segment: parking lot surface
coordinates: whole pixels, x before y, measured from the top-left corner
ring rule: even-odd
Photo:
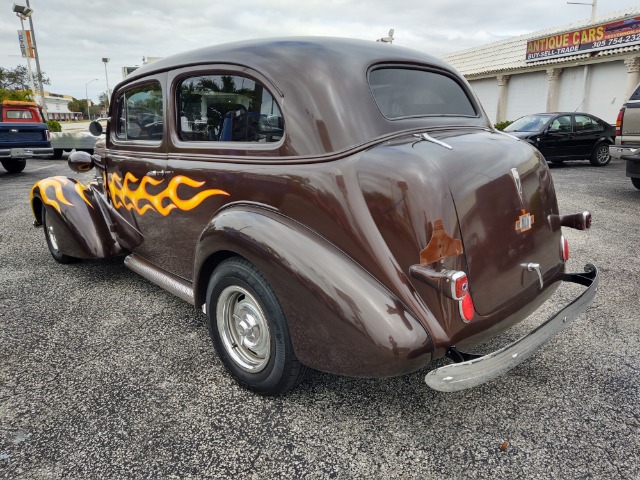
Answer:
[[[584,263],[595,263],[601,271],[600,289],[591,308],[532,358],[498,380],[467,391],[446,394],[430,390],[423,382],[425,371],[393,379],[353,379],[313,371],[301,386],[284,397],[263,398],[236,386],[217,359],[200,312],[128,270],[121,259],[60,265],[48,254],[42,229],[33,228],[29,202],[30,187],[39,179],[55,175],[78,176],[88,182],[93,173],[74,174],[63,161],[31,161],[24,172],[13,176],[0,171],[0,479],[90,478],[222,478],[257,479],[277,478],[522,479],[640,479],[640,398],[639,245],[638,236],[640,193],[624,175],[624,162],[614,162],[602,169],[577,161],[551,168],[562,214],[591,210],[594,225],[588,233],[564,229],[572,253],[567,271],[581,271]],[[539,312],[486,346],[489,352],[529,331],[570,300],[575,292],[563,286]]]

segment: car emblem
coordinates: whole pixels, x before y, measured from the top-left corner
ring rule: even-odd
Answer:
[[[20,131],[17,129],[10,129],[10,132],[13,133],[17,133]]]
[[[522,205],[523,203],[523,193],[521,180],[518,172],[516,168],[511,168],[511,172],[521,203]]]

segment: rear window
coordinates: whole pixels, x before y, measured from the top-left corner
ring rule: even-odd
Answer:
[[[6,118],[11,119],[33,119],[33,114],[31,111],[27,110],[6,110]]]
[[[373,70],[369,74],[369,84],[376,103],[381,112],[386,118],[393,119],[405,117],[443,115],[470,116],[478,115],[462,86],[453,78],[438,72],[408,68],[384,67]]]

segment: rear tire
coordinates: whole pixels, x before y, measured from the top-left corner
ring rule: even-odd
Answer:
[[[20,173],[25,169],[26,165],[26,160],[2,160],[1,163],[4,169],[9,173]]]
[[[54,149],[52,159],[57,160],[62,159],[63,153],[63,149]]]
[[[591,164],[595,166],[604,166],[610,163],[611,157],[609,151],[609,145],[603,142],[595,146],[590,159]]]
[[[631,176],[631,181],[635,188],[640,189],[640,178],[632,177]]]
[[[75,263],[80,261],[80,259],[61,253],[58,248],[58,244],[55,232],[53,227],[47,220],[47,215],[45,206],[43,204],[42,209],[42,223],[44,228],[45,238],[50,252],[52,256],[58,263],[65,264]]]
[[[295,356],[284,314],[275,294],[261,272],[248,261],[239,257],[233,257],[221,263],[214,272],[210,280],[207,291],[207,308],[209,332],[220,359],[227,369],[240,385],[262,395],[278,395],[283,394],[295,387],[304,379],[307,369]]]

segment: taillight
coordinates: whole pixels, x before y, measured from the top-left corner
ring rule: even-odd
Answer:
[[[561,259],[566,263],[569,259],[569,248],[567,239],[562,235],[560,239],[560,253]]]
[[[467,293],[459,303],[459,308],[460,314],[462,318],[465,322],[469,322],[474,318],[475,310],[471,295]]]
[[[622,134],[622,128],[623,118],[625,109],[626,108],[622,107],[619,112],[616,122],[615,127],[616,125],[616,130],[615,135],[617,136],[621,136]]]
[[[50,132],[49,130],[46,130],[46,137],[47,141],[50,141],[51,137]]]
[[[452,276],[452,294],[454,299],[459,300],[463,299],[468,293],[468,282],[466,274],[464,272],[456,271]]]

